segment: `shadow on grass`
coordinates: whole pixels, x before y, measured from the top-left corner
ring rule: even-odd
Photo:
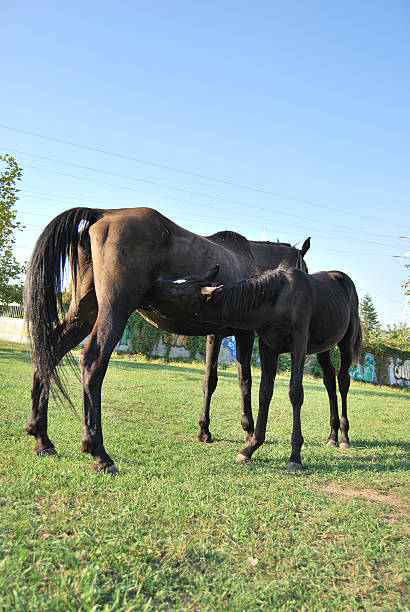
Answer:
[[[22,346],[9,348],[4,346],[0,347],[0,358],[12,358],[20,361],[29,362],[31,361],[31,350],[24,345],[20,345]]]

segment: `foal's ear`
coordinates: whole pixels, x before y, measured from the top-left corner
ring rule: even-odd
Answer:
[[[202,287],[201,291],[201,295],[206,296],[206,300],[209,301],[212,297],[212,295],[215,290],[219,290],[222,289],[223,285],[218,285],[220,286],[208,286]]]
[[[219,265],[217,264],[212,268],[210,270],[204,278],[203,280],[207,282],[212,282],[217,275],[219,271]]]
[[[303,258],[304,256],[309,249],[310,247],[310,243],[311,237],[308,237],[304,242],[301,249],[301,254]]]

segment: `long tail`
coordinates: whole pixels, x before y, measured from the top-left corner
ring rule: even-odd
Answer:
[[[37,242],[28,268],[24,290],[24,306],[26,326],[28,335],[31,339],[34,371],[43,383],[48,384],[50,380],[54,381],[59,391],[67,398],[64,386],[56,369],[59,359],[55,349],[55,331],[61,323],[60,315],[63,311],[62,304],[62,281],[66,264],[69,258],[72,272],[76,270],[78,261],[78,247],[88,235],[88,228],[101,217],[101,211],[97,209],[83,208],[73,208],[59,215],[49,223],[42,233]],[[73,283],[76,283],[76,274],[72,273]]]
[[[362,341],[362,332],[361,327],[360,318],[358,318],[358,328],[356,338],[353,347],[353,358],[352,363],[356,365],[358,362],[360,354],[360,350]]]

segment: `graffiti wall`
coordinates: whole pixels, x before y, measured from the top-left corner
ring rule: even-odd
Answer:
[[[376,361],[374,356],[369,353],[365,353],[364,359],[363,363],[359,363],[356,365],[351,367],[349,371],[351,378],[357,380],[368,382],[377,383]]]
[[[399,358],[395,357],[390,357],[390,362],[388,368],[389,381],[390,385],[410,386],[410,360],[403,360]]]

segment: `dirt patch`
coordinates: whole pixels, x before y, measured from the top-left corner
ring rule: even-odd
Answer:
[[[383,504],[398,508],[403,511],[405,511],[406,505],[403,500],[392,494],[381,494],[371,489],[355,489],[348,487],[340,487],[329,484],[319,486],[319,489],[324,492],[354,498],[356,497],[363,498],[376,503]]]

